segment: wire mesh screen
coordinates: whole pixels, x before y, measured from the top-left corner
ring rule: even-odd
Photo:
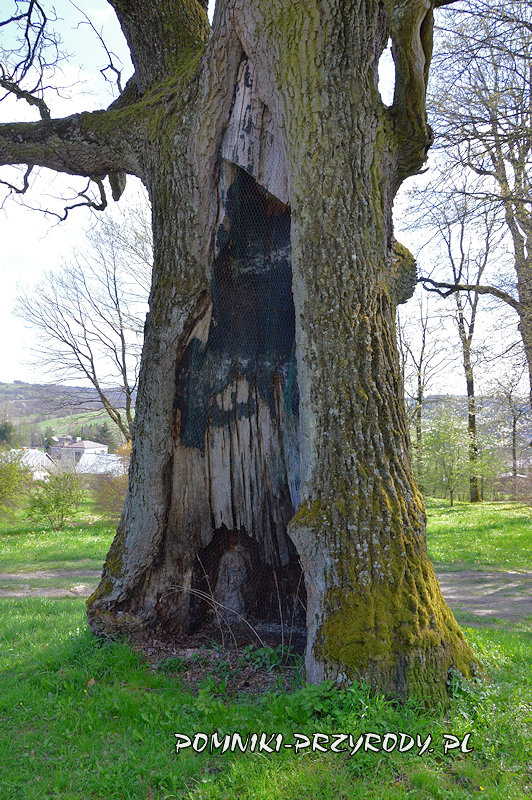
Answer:
[[[290,240],[290,209],[260,189],[254,179],[243,170],[237,168],[237,175],[227,192],[224,225],[220,225],[217,238],[219,254],[214,263],[211,294],[212,298],[212,322],[206,349],[193,342],[189,352],[190,366],[189,381],[182,387],[181,424],[181,440],[184,445],[204,448],[206,426],[216,412],[211,406],[211,398],[222,391],[230,380],[243,376],[258,386],[260,394],[274,411],[274,373],[279,374],[283,385],[283,399],[289,413],[297,414],[299,402],[294,351],[295,336],[294,309],[291,287]]]
[[[295,319],[290,252],[290,208],[263,190],[247,171],[231,165],[227,172],[230,177],[223,199],[223,212],[217,235],[217,256],[213,264],[211,293],[212,313],[207,342],[192,339],[184,355],[179,369],[177,393],[180,416],[180,437],[182,445],[198,449],[203,454],[208,477],[213,528],[212,541],[199,553],[195,579],[194,619],[198,625],[207,613],[229,616],[234,622],[241,618],[269,621],[278,625],[302,625],[304,621],[304,588],[297,556],[286,529],[298,499],[299,484],[297,427],[299,401],[295,352]]]

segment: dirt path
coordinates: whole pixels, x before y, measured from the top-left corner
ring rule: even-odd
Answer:
[[[479,622],[493,618],[499,618],[515,622],[532,615],[532,572],[482,572],[471,570],[465,570],[458,572],[439,572],[438,576],[444,597],[453,611],[467,611],[479,617]],[[100,570],[52,570],[22,573],[0,573],[0,597],[24,598],[29,597],[88,597],[97,586],[101,575]],[[61,586],[53,585],[55,579]],[[43,582],[50,585],[38,586]]]
[[[101,576],[101,570],[86,570],[47,570],[31,572],[5,573],[0,573],[0,598],[7,597],[15,598],[38,597],[89,597],[97,586]],[[53,586],[54,580],[63,585]],[[43,582],[52,585],[44,586],[38,586]],[[5,583],[10,585],[4,589]]]
[[[482,572],[467,570],[458,572],[439,572],[438,576],[443,595],[453,611],[467,611],[484,619],[499,618],[515,622],[532,615],[532,572]]]

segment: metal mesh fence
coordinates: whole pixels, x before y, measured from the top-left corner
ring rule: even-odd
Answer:
[[[192,339],[183,357],[178,378],[178,397],[181,443],[202,452],[209,473],[210,499],[213,524],[212,541],[199,552],[194,582],[194,623],[199,626],[208,615],[231,625],[244,620],[291,628],[304,626],[304,586],[296,552],[285,530],[298,500],[299,482],[297,433],[299,400],[295,351],[295,323],[290,252],[290,207],[266,192],[246,170],[228,164],[222,218],[218,229],[211,290],[212,313],[207,342]]]

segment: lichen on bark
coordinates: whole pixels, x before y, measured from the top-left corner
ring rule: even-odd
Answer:
[[[254,610],[250,583],[260,573],[264,592],[278,591],[286,608],[297,599],[300,577],[296,549],[304,572],[307,600],[307,679],[366,680],[375,688],[402,697],[414,695],[433,701],[443,699],[450,666],[469,674],[476,663],[440,593],[426,550],[424,510],[412,476],[395,336],[395,306],[411,292],[414,264],[393,239],[392,204],[400,183],[421,167],[432,137],[424,109],[431,41],[433,0],[222,0],[208,42],[205,4],[193,0],[112,2],[130,44],[137,75],[120,100],[105,112],[27,129],[0,126],[0,158],[6,163],[29,160],[63,170],[91,174],[134,172],[146,182],[152,203],[155,260],[136,412],[134,443],[126,507],[98,589],[88,603],[89,624],[95,632],[140,634],[157,630],[183,637],[198,620],[198,604],[191,598],[209,585],[242,613]],[[392,107],[383,106],[377,87],[377,63],[390,36],[396,65],[396,89]],[[290,337],[280,336],[271,322],[278,306],[289,323]],[[268,245],[258,248],[251,234],[258,219]],[[60,161],[46,131],[66,144]],[[256,212],[255,223],[237,198],[245,196]],[[235,565],[235,582],[226,578],[229,563]],[[272,332],[270,344],[264,347],[264,330]],[[31,156],[23,137],[33,136]]]

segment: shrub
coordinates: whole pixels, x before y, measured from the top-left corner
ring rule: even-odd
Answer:
[[[97,512],[109,520],[117,522],[119,519],[124,505],[128,482],[128,475],[115,476],[106,474],[95,476],[92,482],[93,492],[94,507]]]
[[[21,452],[0,451],[0,512],[6,512],[19,503],[24,492],[32,482],[32,475],[30,470],[21,463]]]
[[[68,469],[50,474],[47,480],[37,481],[35,490],[30,497],[28,515],[32,519],[40,520],[45,519],[54,530],[63,530],[68,522],[72,520],[84,498],[84,492],[81,477]]]
[[[94,476],[92,483],[92,490],[95,510],[106,518],[113,521],[118,522],[124,505],[128,482],[128,467],[131,450],[131,443],[127,443],[118,448],[117,454],[121,456],[123,463],[124,474],[118,475],[110,475],[106,474]]]

